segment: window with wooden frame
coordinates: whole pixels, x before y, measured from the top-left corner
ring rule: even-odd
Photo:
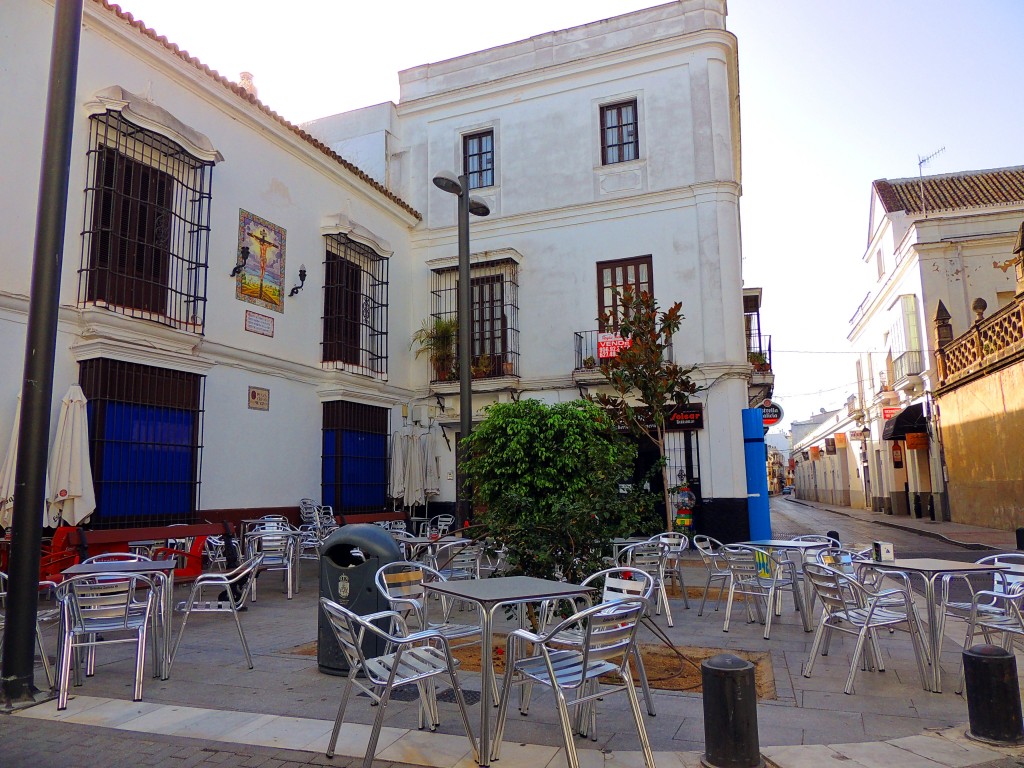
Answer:
[[[468,178],[468,185],[470,189],[494,186],[494,151],[493,130],[489,130],[463,136],[463,172]]]
[[[600,331],[617,330],[622,311],[621,304],[622,291],[630,287],[636,295],[643,291],[653,295],[652,260],[650,254],[642,257],[601,262],[597,265],[598,306]],[[611,312],[612,322],[606,322]]]
[[[387,376],[387,340],[388,260],[366,245],[355,241],[343,234],[326,235],[325,281],[324,296],[322,359],[325,366],[353,370],[379,376]]]
[[[120,313],[202,333],[205,314],[212,162],[196,158],[175,142],[155,132],[135,126],[116,111],[91,116],[87,177],[85,222],[78,305],[100,306]]]
[[[485,378],[518,375],[519,341],[518,312],[518,265],[513,259],[501,259],[473,264],[471,272],[471,288],[472,348],[471,367],[475,378]],[[431,280],[431,309],[433,320],[456,320],[458,316],[458,266],[434,269]],[[456,341],[453,359],[453,371],[434,370],[432,379],[442,381],[457,378],[458,345]]]
[[[624,102],[600,107],[602,164],[607,165],[639,159],[639,144],[637,100]]]

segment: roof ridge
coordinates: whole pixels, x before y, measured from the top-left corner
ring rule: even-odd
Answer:
[[[160,44],[179,58],[189,63],[273,119],[330,158],[337,162],[360,179],[421,221],[423,216],[408,203],[349,161],[344,158],[307,132],[289,121],[237,84],[191,55],[187,51],[135,18],[132,13],[124,10],[118,5],[107,0],[92,0],[95,4],[102,7],[135,28],[142,34]]]
[[[1003,172],[1024,172],[1024,165],[1001,167],[967,171],[950,172],[942,174],[927,175],[916,177],[906,177],[894,179],[879,179],[875,181],[884,181],[890,184],[911,183],[918,183],[922,180],[926,181],[931,180],[939,180],[947,178],[963,178]]]

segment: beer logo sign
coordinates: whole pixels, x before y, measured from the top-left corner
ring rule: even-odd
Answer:
[[[763,423],[764,427],[770,427],[779,424],[782,420],[784,414],[783,410],[779,404],[766,398],[761,404]]]

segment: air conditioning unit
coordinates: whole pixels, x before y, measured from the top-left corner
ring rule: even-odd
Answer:
[[[430,417],[429,416],[429,410],[427,405],[415,405],[412,409],[412,419],[414,423],[424,426],[429,426]]]

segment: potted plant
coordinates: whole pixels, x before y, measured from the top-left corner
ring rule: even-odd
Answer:
[[[753,366],[755,371],[761,372],[765,372],[769,370],[769,365],[766,356],[760,352],[748,352],[748,360]]]
[[[593,369],[597,366],[597,362],[594,356],[591,355],[586,357],[583,361],[583,367],[586,369]]]
[[[484,378],[490,375],[492,368],[491,359],[489,354],[483,352],[477,359],[475,363],[471,366],[471,370],[473,378]]]
[[[423,321],[421,327],[413,333],[411,346],[418,345],[416,352],[416,358],[425,353],[429,355],[430,361],[433,368],[433,381],[446,381],[454,367],[456,358],[455,354],[458,330],[458,324],[456,318],[435,317]]]

